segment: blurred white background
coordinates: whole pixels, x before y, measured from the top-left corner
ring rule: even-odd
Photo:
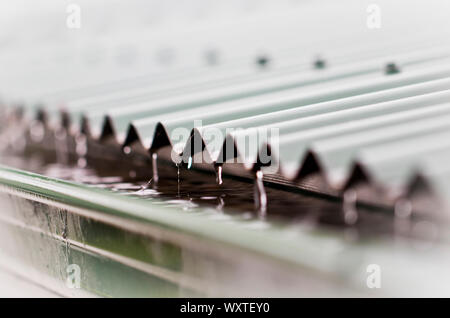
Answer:
[[[285,51],[295,48],[308,57],[319,55],[328,56],[330,49],[338,47],[349,47],[355,44],[380,47],[410,38],[430,40],[434,35],[442,40],[442,33],[450,32],[449,12],[450,2],[446,0],[358,0],[332,1],[282,0],[278,1],[260,0],[235,0],[219,1],[197,0],[130,0],[126,1],[88,0],[63,1],[59,0],[18,0],[0,2],[0,93],[18,95],[40,93],[43,85],[37,85],[35,76],[41,76],[47,83],[43,86],[58,90],[82,84],[96,83],[107,78],[118,79],[175,69],[205,65],[212,52],[219,63],[237,59],[250,59],[262,54],[273,57],[274,61],[281,60]],[[381,27],[373,30],[367,27],[368,9],[369,4],[376,4],[381,10]],[[67,10],[72,3],[80,8],[80,28],[69,28],[66,23],[70,15]]]

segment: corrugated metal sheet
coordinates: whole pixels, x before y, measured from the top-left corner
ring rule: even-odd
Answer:
[[[378,0],[371,4],[356,0],[311,2],[307,1],[227,1],[209,6],[206,0],[167,4],[158,9],[154,2],[124,3],[100,7],[86,0],[77,0],[83,11],[83,29],[65,29],[64,10],[19,20],[11,27],[0,28],[0,150],[1,162],[35,173],[0,166],[0,233],[0,266],[63,294],[75,295],[65,285],[68,264],[79,264],[82,274],[81,288],[105,296],[259,296],[336,295],[409,295],[443,294],[449,289],[446,250],[450,187],[450,30],[449,1]],[[382,266],[383,286],[379,293],[367,283],[366,264]],[[381,9],[381,24],[372,29],[366,21],[377,6]],[[330,201],[322,195],[305,195],[305,190],[342,199]],[[222,172],[249,182],[221,178]],[[164,25],[164,15],[172,15],[170,22]],[[205,173],[189,172],[184,169],[202,169]],[[181,21],[186,14],[192,15],[188,21]]]
[[[192,157],[202,156],[208,165],[194,163],[194,167],[211,169],[220,165],[226,173],[255,176],[255,171],[261,170],[268,181],[302,187],[335,195],[357,188],[371,190],[360,195],[369,201],[391,204],[413,193],[419,183],[446,199],[450,193],[450,184],[446,181],[450,130],[450,47],[445,43],[431,43],[398,39],[387,45],[385,38],[371,46],[365,41],[357,42],[365,36],[363,32],[356,35],[353,45],[343,47],[328,45],[322,57],[313,58],[301,54],[303,47],[287,50],[273,61],[263,56],[253,61],[237,59],[219,66],[194,67],[183,70],[113,81],[45,94],[24,96],[20,114],[5,108],[5,116],[23,117],[32,135],[35,128],[50,136],[63,129],[69,138],[84,136],[92,142],[149,156],[162,150],[186,165],[191,165]],[[179,129],[190,132],[187,139],[173,139]],[[271,164],[261,162],[260,154],[270,152]],[[276,136],[262,133],[276,128]],[[220,131],[222,138],[212,138]],[[201,144],[201,149],[194,149],[196,144]],[[249,147],[248,140],[254,140]]]

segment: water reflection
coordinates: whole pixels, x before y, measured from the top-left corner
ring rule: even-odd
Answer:
[[[87,166],[78,165],[79,155],[65,163],[58,162],[56,156],[38,151],[32,151],[22,156],[3,156],[1,161],[5,164],[51,177],[82,183],[94,187],[108,189],[118,194],[146,200],[152,200],[156,203],[179,208],[185,211],[193,211],[198,207],[206,208],[209,217],[226,221],[231,216],[249,220],[248,228],[257,230],[266,228],[272,224],[282,224],[291,226],[302,225],[302,228],[315,228],[319,227],[333,229],[341,233],[344,237],[361,238],[375,236],[412,235],[411,227],[398,227],[393,211],[385,211],[360,207],[356,207],[351,199],[351,193],[347,193],[348,200],[341,202],[297,191],[288,191],[274,187],[262,186],[262,180],[258,185],[221,175],[222,182],[218,184],[215,173],[205,173],[181,167],[170,166],[158,161],[157,183],[155,173],[151,166],[130,167],[126,162],[117,162],[87,158]],[[265,192],[263,202],[254,196],[260,193],[262,188]],[[349,223],[349,216],[357,215]]]

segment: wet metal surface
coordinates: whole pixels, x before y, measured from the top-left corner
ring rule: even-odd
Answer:
[[[18,168],[55,178],[73,181],[94,187],[107,189],[120,195],[130,196],[149,201],[162,200],[165,206],[176,207],[188,211],[203,207],[215,209],[218,215],[238,215],[249,220],[254,220],[264,227],[270,226],[274,223],[278,225],[320,227],[344,233],[352,232],[353,237],[368,238],[376,236],[391,237],[397,235],[409,236],[411,233],[396,227],[396,219],[394,211],[356,206],[354,202],[341,201],[315,195],[302,191],[290,191],[263,183],[261,178],[256,177],[254,182],[223,176],[220,171],[216,171],[216,175],[198,171],[181,166],[177,166],[153,156],[150,165],[131,166],[129,162],[123,161],[98,160],[38,149],[27,149],[23,155],[2,156],[2,163]],[[350,194],[343,197],[351,198]],[[415,222],[411,217],[411,222]]]
[[[429,253],[440,248],[438,241],[447,234],[436,223],[408,213],[410,204],[407,200],[400,202],[395,211],[363,207],[356,204],[357,192],[350,188],[344,195],[344,201],[330,199],[302,191],[288,191],[284,188],[274,187],[256,178],[256,182],[222,175],[222,182],[217,182],[217,174],[198,171],[188,166],[176,165],[157,157],[157,183],[150,157],[144,164],[130,165],[130,160],[97,159],[87,156],[84,151],[69,154],[58,148],[59,153],[50,148],[33,147],[29,144],[21,150],[3,152],[1,163],[54,178],[72,181],[89,187],[106,189],[118,197],[123,196],[148,204],[149,216],[158,207],[175,208],[179,218],[190,216],[213,221],[212,228],[225,225],[242,229],[247,234],[261,234],[260,247],[271,252],[275,249],[284,250],[284,245],[305,263],[329,272],[350,284],[353,276],[361,274],[358,268],[365,262],[364,256],[379,262],[387,258],[377,255],[377,242],[390,242],[394,246],[406,246],[416,256],[419,250]],[[193,295],[199,290],[208,295],[236,295],[236,288],[244,295],[298,295],[311,289],[305,287],[305,279],[314,281],[307,286],[318,286],[323,283],[310,273],[301,272],[301,268],[263,262],[246,253],[225,250],[225,245],[208,247],[209,240],[192,242],[184,238],[176,244],[169,243],[158,235],[152,238],[133,233],[139,224],[130,225],[126,230],[74,214],[70,209],[56,208],[32,199],[25,199],[4,193],[1,200],[6,204],[7,217],[0,223],[7,238],[1,249],[31,264],[40,264],[43,270],[63,281],[67,264],[77,262],[88,268],[88,275],[83,287],[97,294],[114,296],[135,295]],[[287,241],[275,246],[274,230]],[[122,277],[125,271],[133,280],[116,279],[105,285],[113,277]],[[20,252],[13,246],[19,246],[42,252]],[[33,232],[17,231],[17,225]],[[151,288],[155,284],[160,286],[160,293]],[[325,293],[333,293],[333,288],[325,287]],[[397,269],[387,274],[397,277]],[[143,268],[146,273],[156,277],[148,277],[142,274]],[[315,258],[328,260],[323,264]],[[80,151],[84,142],[79,140]]]

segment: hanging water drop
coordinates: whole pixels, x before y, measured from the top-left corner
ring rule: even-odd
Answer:
[[[398,218],[404,218],[402,219],[409,218],[412,214],[412,205],[409,199],[398,199],[395,203],[394,210],[395,216]]]
[[[217,165],[216,163],[215,167],[216,177],[216,181],[218,185],[222,185],[223,183],[222,174],[223,168],[222,170],[222,165]]]
[[[261,217],[265,217],[267,208],[267,197],[263,182],[263,174],[260,170],[256,172],[255,179],[255,187],[254,196],[255,206],[259,213]]]
[[[85,157],[87,153],[87,140],[85,135],[81,134],[80,134],[75,137],[75,151],[77,155],[77,163],[78,167],[83,168],[85,168],[87,164],[87,161]]]
[[[224,212],[223,211],[225,205],[225,201],[224,200],[225,194],[223,194],[217,197],[218,201],[218,203],[216,207],[216,210],[220,212]]]
[[[176,163],[177,171],[177,196],[179,199],[180,195],[180,164]]]
[[[358,214],[356,206],[357,198],[357,193],[354,189],[349,189],[344,192],[343,197],[343,210],[344,222],[349,225],[352,225],[356,223],[358,219]]]
[[[159,181],[158,171],[157,164],[157,157],[158,157],[157,153],[152,153],[152,165],[153,179],[152,179],[155,184]]]
[[[413,224],[412,221],[412,205],[410,200],[406,198],[400,198],[396,200],[394,207],[394,212],[395,216],[394,223],[394,229],[396,233],[405,235],[410,232]]]
[[[85,158],[79,158],[77,161],[77,166],[80,168],[86,168],[87,164],[87,162]]]
[[[124,148],[123,146],[123,153],[127,155],[131,153],[131,148],[129,146],[125,146]]]
[[[44,126],[41,122],[35,121],[33,121],[30,126],[30,128],[29,132],[31,140],[36,143],[39,143],[43,141],[45,136],[45,130]]]

